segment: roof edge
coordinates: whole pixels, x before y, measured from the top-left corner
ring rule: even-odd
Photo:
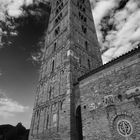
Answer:
[[[93,74],[94,74],[100,71],[113,65],[123,60],[125,60],[125,59],[130,57],[131,56],[140,52],[140,47],[138,47],[126,53],[121,56],[116,58],[109,62],[97,68],[92,70],[79,78],[78,77],[78,82],[79,82],[84,79],[92,75]]]

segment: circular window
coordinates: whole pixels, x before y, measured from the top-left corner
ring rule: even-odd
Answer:
[[[133,131],[133,129],[132,125],[128,120],[122,119],[123,120],[119,120],[117,123],[117,129],[118,133],[124,137],[127,137],[131,135]]]

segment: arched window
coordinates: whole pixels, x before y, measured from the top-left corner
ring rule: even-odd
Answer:
[[[55,14],[57,15],[62,9],[64,5],[62,0],[57,0],[56,3],[56,9]]]
[[[89,42],[85,41],[85,46],[87,52],[88,50],[88,43]]]
[[[85,35],[87,32],[87,28],[83,25],[81,25],[82,31]]]
[[[52,87],[50,85],[49,92],[49,99],[51,99],[52,93]]]
[[[55,41],[53,50],[55,53],[56,49],[56,43]]]
[[[49,121],[49,114],[47,114],[46,127],[46,129],[48,129]]]
[[[91,68],[90,61],[88,58],[88,68],[90,69]]]
[[[60,27],[58,26],[55,30],[54,32],[56,37],[58,35],[60,31]]]
[[[56,3],[56,7],[60,5],[59,4],[63,1],[61,0],[57,0]]]
[[[76,122],[77,136],[77,140],[83,140],[82,129],[82,125],[81,112],[81,106],[78,106],[76,110]]]
[[[54,72],[54,61],[53,59],[52,64],[51,72]]]

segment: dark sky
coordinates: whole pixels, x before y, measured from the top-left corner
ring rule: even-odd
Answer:
[[[9,47],[2,49],[0,52],[0,68],[2,72],[2,76],[0,76],[0,88],[5,90],[9,93],[10,91],[10,95],[7,96],[10,97],[20,100],[19,96],[20,97],[22,96],[21,102],[26,103],[22,100],[27,98],[28,94],[25,90],[30,90],[30,87],[33,87],[34,83],[36,80],[38,74],[37,72],[37,68],[39,68],[35,65],[33,65],[32,61],[29,61],[26,56],[27,55],[26,52],[18,48],[14,47]],[[20,94],[20,92],[24,93],[25,94]],[[25,101],[27,101],[26,99]],[[29,95],[30,97],[30,94]]]
[[[5,29],[9,34],[6,34],[2,39],[4,45],[0,51],[0,70],[2,74],[0,77],[0,86],[1,92],[0,94],[4,94],[4,95],[7,100],[4,101],[4,104],[1,100],[0,105],[6,106],[6,109],[2,112],[6,112],[6,115],[1,116],[0,117],[1,119],[0,124],[7,123],[14,124],[14,125],[20,121],[26,126],[29,127],[30,124],[32,111],[35,98],[34,96],[38,79],[40,63],[39,59],[41,54],[40,51],[43,46],[43,36],[47,29],[48,22],[50,9],[46,6],[41,3],[38,5],[31,5],[27,7],[23,7],[24,15],[14,19],[9,18],[8,20],[11,21],[15,28],[12,30],[7,27]],[[17,36],[9,35],[10,32],[17,32]],[[22,112],[18,106],[22,107]],[[37,58],[34,61],[33,57]],[[8,111],[8,107],[10,108]],[[5,116],[7,116],[6,120]],[[13,106],[13,108],[10,107]],[[12,116],[12,118],[9,117]]]

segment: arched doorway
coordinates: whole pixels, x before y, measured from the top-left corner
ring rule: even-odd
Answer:
[[[78,106],[76,110],[76,124],[77,136],[77,140],[83,140],[82,129],[82,124],[81,111],[81,106]]]

